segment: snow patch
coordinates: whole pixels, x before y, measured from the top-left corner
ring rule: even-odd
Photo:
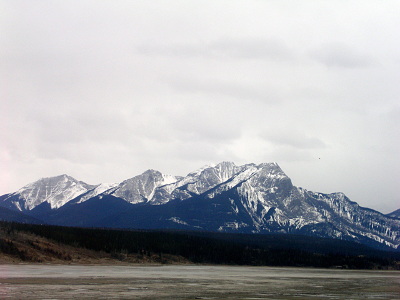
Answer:
[[[167,220],[169,220],[175,223],[176,223],[189,226],[190,225],[186,222],[182,220],[178,217],[172,217]]]
[[[78,202],[78,203],[82,203],[86,201],[91,198],[96,197],[96,196],[106,192],[109,190],[118,186],[118,183],[102,183],[82,197],[80,199]]]

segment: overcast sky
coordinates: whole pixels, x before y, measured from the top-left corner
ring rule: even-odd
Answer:
[[[207,164],[230,160],[239,165],[246,163],[277,162],[296,185],[314,191],[327,193],[340,191],[361,205],[387,213],[400,207],[399,185],[400,177],[400,1],[281,1],[86,1],[36,1],[0,0],[0,76],[1,82],[0,125],[0,195],[14,191],[37,179],[66,173],[88,183],[119,182],[152,168],[171,175],[184,175]]]

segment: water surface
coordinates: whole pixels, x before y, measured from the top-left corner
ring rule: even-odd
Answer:
[[[136,299],[364,299],[400,299],[400,272],[392,271],[366,271],[296,268],[249,267],[233,266],[134,266],[72,265],[0,265],[0,299]]]

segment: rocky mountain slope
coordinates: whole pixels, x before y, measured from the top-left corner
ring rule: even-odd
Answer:
[[[19,211],[48,223],[60,225],[158,229],[162,228],[230,232],[255,233],[294,233],[356,241],[377,247],[400,248],[400,220],[360,206],[356,203],[351,201],[342,193],[324,194],[310,191],[293,185],[290,179],[276,163],[252,164],[237,166],[229,161],[215,165],[202,168],[183,177],[165,175],[155,170],[150,170],[118,184],[92,186],[76,180],[65,175],[42,179],[25,187],[14,193],[0,197],[0,206]]]
[[[14,193],[1,196],[0,201],[4,202],[2,206],[21,211],[29,211],[46,201],[52,209],[57,209],[64,205],[71,200],[95,188],[95,186],[89,185],[64,174],[59,176],[47,178],[43,178],[33,183],[26,185]]]
[[[396,210],[386,215],[393,218],[397,218],[400,219],[400,209]]]

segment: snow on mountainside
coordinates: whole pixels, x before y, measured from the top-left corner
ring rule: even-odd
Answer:
[[[96,187],[83,195],[80,198],[78,202],[79,203],[85,202],[87,200],[97,196],[97,195],[104,194],[102,193],[113,191],[118,185],[118,183],[104,183],[100,184]]]
[[[50,204],[51,208],[56,209],[61,207],[69,201],[94,188],[96,186],[89,185],[64,174],[56,177],[43,178],[25,186],[16,192],[7,196],[3,201],[5,203],[11,208],[21,211],[31,210],[45,201]]]
[[[266,233],[271,232],[304,234],[325,237],[353,240],[372,245],[382,245],[393,248],[400,248],[400,220],[393,215],[386,216],[376,211],[361,207],[356,203],[351,201],[342,193],[324,194],[310,191],[293,185],[290,179],[276,163],[250,164],[238,166],[231,162],[224,162],[210,166],[206,166],[183,177],[166,175],[154,170],[150,170],[117,184],[91,186],[65,175],[49,178],[45,178],[26,186],[13,194],[0,196],[0,206],[25,212],[37,218],[60,225],[69,225],[132,228],[171,228],[195,230],[256,233]],[[107,213],[102,212],[103,207],[107,207]],[[44,201],[49,207],[43,207]]]
[[[173,199],[185,200],[195,195],[201,194],[228,180],[242,169],[244,167],[237,167],[233,162],[223,162],[219,164],[211,166],[206,166],[194,172],[189,173],[187,176],[173,183],[162,186],[155,190],[152,201],[152,204],[163,204]]]
[[[157,188],[164,185],[170,184],[179,180],[181,177],[177,177],[163,174],[158,171],[152,170],[148,170],[142,174],[126,180],[117,186],[110,194],[116,197],[121,198],[130,203],[135,204],[140,203],[147,202],[151,201]]]

